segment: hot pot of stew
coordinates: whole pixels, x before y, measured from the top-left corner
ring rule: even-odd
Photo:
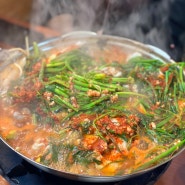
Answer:
[[[1,51],[0,78],[0,137],[13,150],[35,166],[47,172],[71,179],[96,182],[103,182],[116,181],[131,178],[158,167],[169,161],[183,150],[185,143],[185,83],[184,74],[185,62],[173,62],[166,53],[157,48],[124,38],[105,35],[99,36],[93,33],[83,32],[76,32],[41,43],[34,43],[30,50],[25,50],[18,48]]]

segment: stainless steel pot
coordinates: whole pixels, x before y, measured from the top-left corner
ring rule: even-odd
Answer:
[[[148,57],[160,59],[167,63],[175,62],[170,58],[170,56],[160,49],[150,45],[146,45],[129,39],[114,36],[104,35],[98,35],[94,33],[90,32],[83,32],[75,32],[64,35],[60,37],[45,41],[39,44],[40,49],[44,51],[49,51],[53,49],[60,49],[64,48],[73,44],[81,46],[86,45],[92,47],[103,47],[105,48],[111,46],[118,46],[125,50],[127,50],[130,55],[137,53],[140,53]],[[53,169],[36,162],[30,159],[18,152],[13,148],[1,137],[4,143],[30,163],[35,166],[49,173],[59,176],[75,180],[90,182],[110,182],[122,180],[131,178],[145,173],[158,167],[167,162],[171,160],[180,153],[183,149],[171,157],[169,160],[157,165],[135,173],[131,174],[124,175],[118,176],[92,176],[73,174]],[[21,72],[14,64],[18,61],[21,61],[21,65],[25,65],[25,56],[23,52],[12,49],[7,51],[2,50],[0,54],[1,55],[0,72],[0,79],[1,83],[0,88],[0,93],[3,94],[7,90],[9,82],[10,81]],[[9,79],[3,77],[8,73],[15,73]],[[33,51],[31,47],[30,52]]]

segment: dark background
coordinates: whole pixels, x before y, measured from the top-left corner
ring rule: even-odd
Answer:
[[[179,61],[185,60],[185,0],[100,0],[38,0],[20,0],[15,3],[15,1],[11,0],[4,1],[0,0],[0,42],[9,45],[24,47],[25,45],[25,36],[29,36],[30,44],[33,41],[41,42],[55,36],[64,34],[71,31],[85,30],[92,31],[103,34],[115,35],[129,38],[148,44],[154,45],[167,52],[174,60]],[[38,31],[35,26],[46,28],[51,30],[53,34],[48,35],[44,34],[42,29]],[[12,25],[12,20],[16,20],[30,24],[26,27],[16,23]],[[8,21],[4,21],[4,17],[8,17]]]

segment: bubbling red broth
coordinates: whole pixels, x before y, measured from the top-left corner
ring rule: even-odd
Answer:
[[[42,51],[35,45],[34,52],[27,56],[24,65],[20,65],[18,61],[13,67],[17,72],[17,77],[12,79],[8,86],[8,91],[1,91],[0,108],[1,115],[0,124],[0,133],[2,138],[17,151],[32,160],[57,170],[77,174],[97,176],[111,176],[129,174],[157,165],[166,161],[184,145],[185,141],[184,129],[185,125],[185,84],[183,75],[184,63],[166,63],[159,59],[147,57],[139,53],[133,54],[129,54],[120,47],[116,46],[112,46],[105,48],[92,49],[87,47],[74,45],[60,49],[48,51]],[[3,73],[0,78],[6,80],[7,73]]]

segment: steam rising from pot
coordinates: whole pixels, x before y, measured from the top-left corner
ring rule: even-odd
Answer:
[[[32,23],[39,25],[43,25],[48,27],[56,31],[61,35],[73,31],[84,30],[96,32],[100,34],[104,34],[115,35],[130,38],[144,43],[153,45],[158,47],[165,51],[178,58],[179,53],[179,48],[171,47],[175,45],[174,44],[171,31],[172,31],[169,21],[172,7],[175,0],[100,0],[61,0],[63,1],[55,0],[42,0],[38,1],[34,0],[33,3],[33,14],[31,19]],[[180,50],[181,52],[182,48],[181,46]]]

